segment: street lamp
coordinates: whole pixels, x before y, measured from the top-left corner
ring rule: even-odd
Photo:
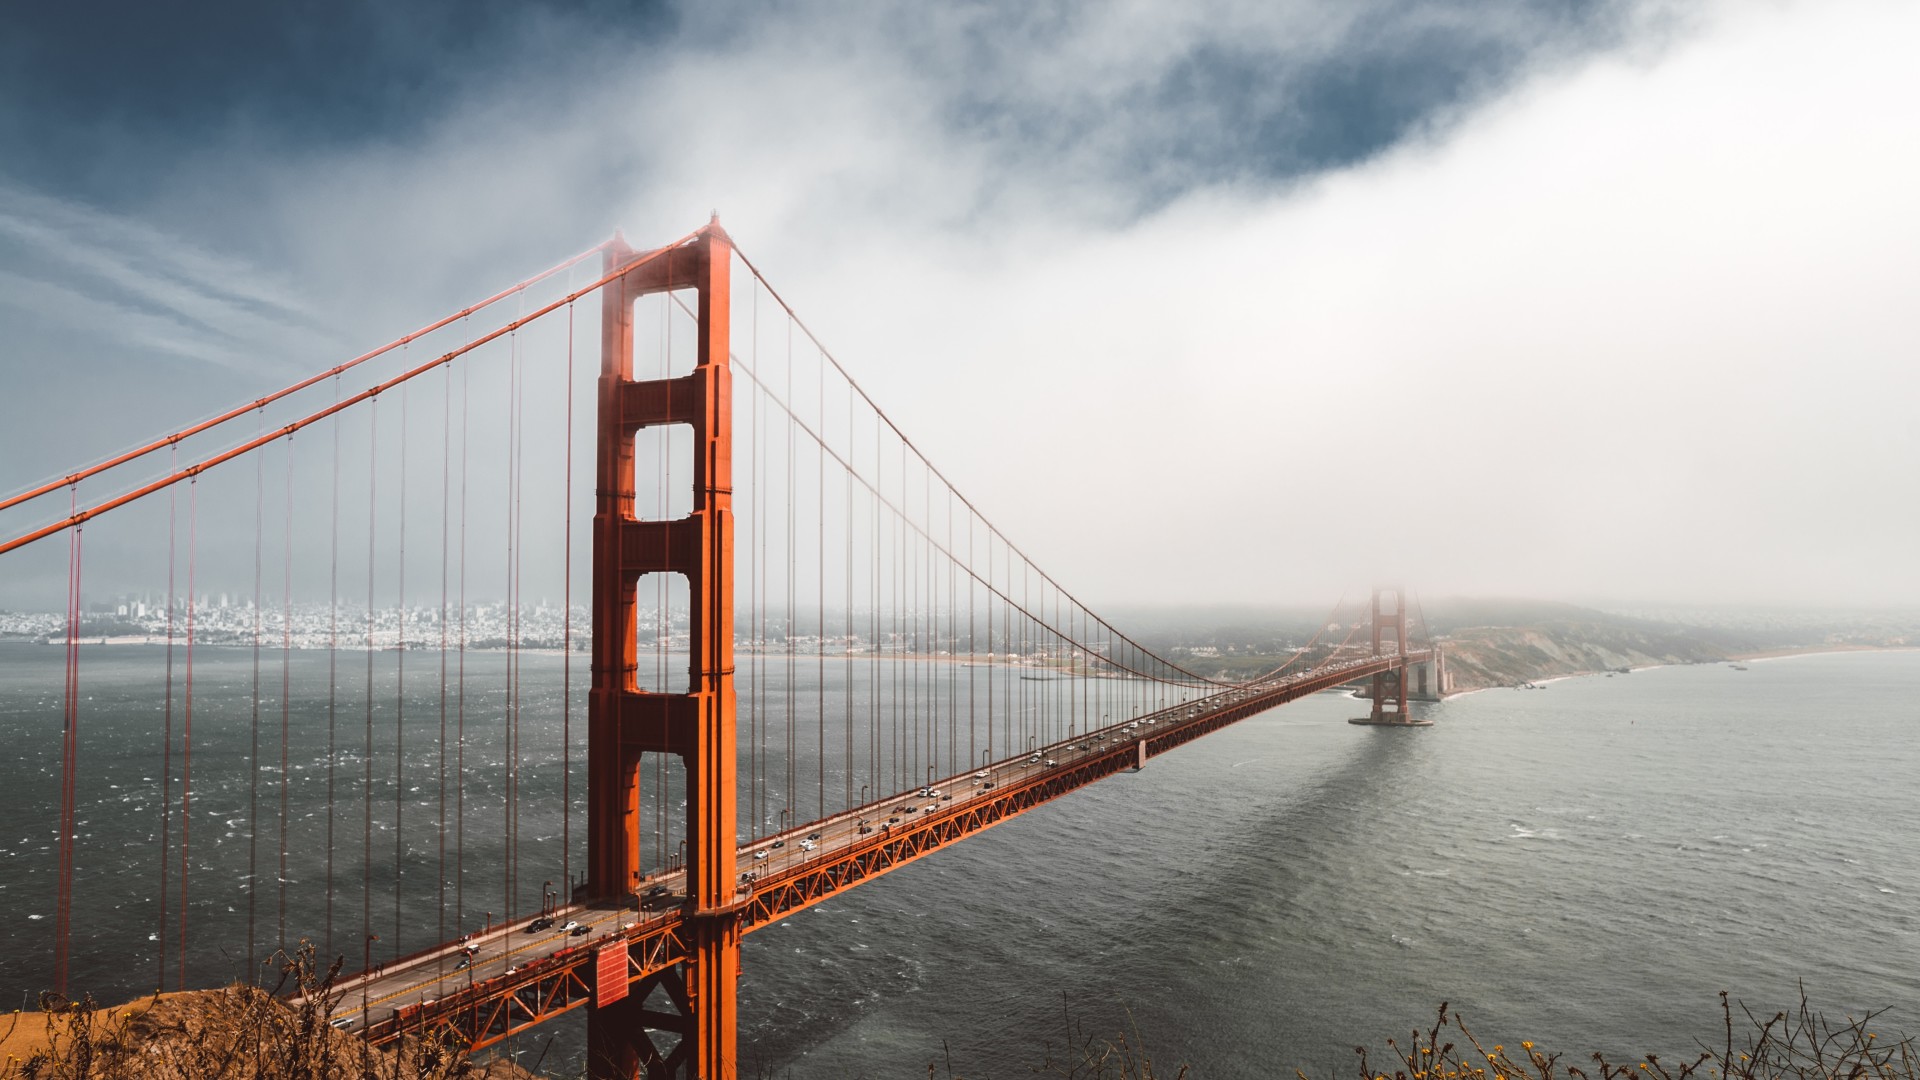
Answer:
[[[371,948],[372,944],[380,939],[377,934],[367,933],[364,944],[362,987],[362,1013],[361,1024],[363,1029],[367,1026],[370,1017],[369,1008],[369,985],[372,979]]]
[[[542,907],[541,912],[543,916],[549,914],[552,906],[558,906],[555,904],[551,904],[552,900],[557,900],[557,897],[553,896],[551,889],[552,881],[543,881]]]
[[[860,805],[864,806],[867,801],[867,794],[870,784],[862,784],[860,791]]]
[[[981,767],[983,771],[987,769],[989,762],[989,756],[991,752],[990,748],[981,750],[982,758]]]
[[[926,786],[931,789],[934,777],[935,766],[930,763],[927,767],[927,782]]]

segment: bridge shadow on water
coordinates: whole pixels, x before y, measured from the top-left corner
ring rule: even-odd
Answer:
[[[1399,949],[1406,928],[1381,919],[1373,902],[1353,903],[1343,892],[1370,874],[1348,864],[1378,861],[1368,837],[1422,827],[1416,814],[1381,793],[1403,789],[1428,769],[1436,732],[1356,728],[1343,722],[1357,705],[1345,696],[1319,695],[1257,717],[1034,812],[783,926],[750,937],[742,993],[742,1050],[748,1065],[783,1075],[885,1075],[935,1059],[946,1046],[960,1075],[1023,1075],[1064,1036],[1062,1004],[1086,1032],[1112,1035],[1134,1022],[1165,1060],[1242,1059],[1248,1047],[1319,1043],[1286,1030],[1294,994],[1313,996],[1344,970],[1337,950],[1322,942],[1329,918],[1341,921],[1330,936],[1376,953]],[[1223,1030],[1222,1012],[1211,994],[1273,996],[1270,1025],[1254,1030]]]

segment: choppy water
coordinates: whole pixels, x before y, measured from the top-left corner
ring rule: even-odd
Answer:
[[[1435,728],[1393,732],[1345,725],[1357,703],[1323,694],[1240,724],[749,937],[745,945],[741,1045],[750,1068],[799,1077],[918,1075],[947,1051],[962,1076],[1022,1076],[1065,1036],[1065,1016],[1091,1034],[1138,1028],[1160,1063],[1189,1062],[1206,1078],[1349,1070],[1353,1046],[1407,1030],[1447,999],[1496,1040],[1527,1038],[1572,1051],[1677,1052],[1713,1030],[1718,989],[1770,1010],[1793,999],[1797,979],[1831,1012],[1894,1006],[1890,1027],[1920,1031],[1920,780],[1920,653],[1831,655],[1566,680],[1532,691],[1487,691],[1427,707]],[[52,765],[58,753],[57,687],[32,692],[0,655],[0,726],[22,753],[6,764],[0,804],[16,827],[0,839],[0,992],[43,986],[51,915]],[[105,834],[88,826],[103,853],[127,847],[125,869],[106,856],[82,862],[75,983],[150,986],[152,901],[135,889],[85,888],[89,880],[151,880],[147,840]],[[118,767],[133,779],[80,815],[121,829],[143,797],[136,754]],[[245,841],[231,822],[245,791],[210,793],[204,834],[227,846]],[[198,902],[244,940],[244,893],[231,883]],[[152,679],[150,664],[117,685],[109,664],[94,664],[96,708]],[[220,978],[220,948],[195,953],[195,969]],[[557,680],[529,668],[526,693],[557,693]],[[545,1064],[567,1061],[578,1036],[563,1031]],[[471,885],[477,896],[500,893],[497,875]],[[361,908],[357,879],[349,907],[356,933]],[[216,848],[208,878],[232,861]],[[550,830],[523,824],[523,843]]]

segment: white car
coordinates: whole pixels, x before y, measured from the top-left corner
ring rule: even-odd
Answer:
[[[570,920],[558,929],[563,933],[570,933],[581,926],[577,921]]]

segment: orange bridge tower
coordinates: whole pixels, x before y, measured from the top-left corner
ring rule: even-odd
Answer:
[[[680,759],[686,778],[686,961],[629,986],[624,942],[603,949],[588,1027],[589,1072],[598,1080],[663,1077],[731,1078],[737,1074],[735,1035],[740,926],[733,870],[736,851],[736,710],[734,662],[731,374],[729,363],[729,275],[733,244],[716,221],[668,253],[636,253],[618,240],[606,250],[606,273],[634,267],[604,288],[602,370],[598,385],[597,493],[593,533],[592,685],[589,698],[587,895],[596,899],[632,895],[639,884],[639,802],[642,754],[666,754]],[[637,689],[636,592],[640,577],[652,573],[682,574],[688,583],[691,639],[686,693],[650,693]],[[692,509],[678,521],[638,521],[634,505],[635,436],[642,428],[688,424],[693,433]],[[690,375],[649,381],[633,380],[635,300],[665,290],[697,293],[697,356]],[[648,1005],[663,993],[672,1011]]]

